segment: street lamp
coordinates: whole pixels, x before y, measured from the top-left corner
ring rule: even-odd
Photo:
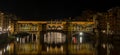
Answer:
[[[78,33],[82,36],[83,34],[83,32]]]

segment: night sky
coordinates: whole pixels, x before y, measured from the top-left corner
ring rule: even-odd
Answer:
[[[99,11],[106,11],[111,8],[113,7],[120,6],[119,4],[120,2],[118,1],[113,1],[107,0],[109,1],[105,0],[107,1],[103,0],[99,1],[100,0],[81,0],[77,1],[73,0],[72,2],[72,0],[66,1],[61,1],[57,0],[53,1],[49,0],[50,1],[44,1],[38,0],[40,1],[32,0],[34,1],[28,0],[27,1],[21,0],[7,0],[9,1],[2,0],[4,1],[0,1],[0,10],[6,12],[16,14],[18,16],[23,18],[24,19],[31,19],[35,18],[33,19],[38,19],[42,17],[49,18],[47,17],[52,18],[60,18],[72,16],[78,16],[80,15],[82,11],[90,9],[92,10]]]

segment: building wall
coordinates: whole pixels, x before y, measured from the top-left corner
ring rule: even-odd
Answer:
[[[14,26],[15,26],[14,30],[16,30],[13,32],[19,32],[23,31],[27,32],[34,31],[38,32],[42,30],[42,24],[47,24],[46,28],[48,28],[48,26],[52,26],[50,27],[54,26],[57,27],[58,26],[62,26],[63,27],[63,31],[67,31],[64,29],[68,29],[69,32],[70,30],[73,31],[92,31],[93,27],[94,29],[93,25],[94,27],[94,22],[83,22],[75,21],[71,21],[70,24],[71,26],[67,28],[65,28],[65,24],[68,23],[63,21],[60,23],[55,23],[53,20],[51,24],[50,21],[17,21]],[[87,30],[90,29],[91,29],[91,30]]]
[[[102,15],[97,14],[96,13],[99,24],[99,28],[102,30],[100,31],[104,31],[107,32],[107,23],[109,23],[109,34],[120,34],[119,30],[120,32],[120,23],[119,25],[120,21],[120,8],[116,7],[109,9],[108,12],[101,13]]]
[[[3,21],[4,17],[4,13],[0,11],[0,31],[2,31],[3,27],[3,23],[4,19]]]
[[[10,17],[7,16],[9,15],[0,11],[0,30],[2,33],[10,31],[11,27],[10,28],[11,24],[11,20]]]

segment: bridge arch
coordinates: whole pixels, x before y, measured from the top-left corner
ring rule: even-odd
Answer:
[[[28,32],[19,32],[13,36],[17,37],[16,38],[16,41],[20,43],[25,43],[36,42],[37,38],[37,34],[36,33]]]
[[[44,50],[48,52],[52,50],[54,51],[52,52],[56,52],[56,50],[61,52],[65,51],[64,48],[65,48],[64,44],[66,43],[66,34],[65,36],[64,32],[57,30],[51,30],[47,31],[47,32],[42,35],[44,35],[43,38],[43,42],[42,46],[43,44],[42,48],[44,48],[41,50]]]

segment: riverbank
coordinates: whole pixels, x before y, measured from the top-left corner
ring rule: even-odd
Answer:
[[[6,46],[8,45],[6,44],[13,42],[14,40],[15,39],[11,36],[8,36],[8,33],[2,33],[4,34],[0,34],[0,50]]]

